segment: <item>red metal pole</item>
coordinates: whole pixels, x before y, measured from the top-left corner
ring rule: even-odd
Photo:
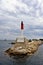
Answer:
[[[21,30],[25,29],[24,28],[24,25],[22,20],[21,22]]]

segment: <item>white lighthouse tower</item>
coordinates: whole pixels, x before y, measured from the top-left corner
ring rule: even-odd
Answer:
[[[24,24],[22,20],[20,26],[21,33],[19,37],[17,38],[17,42],[24,42],[24,33],[23,35],[24,28]]]

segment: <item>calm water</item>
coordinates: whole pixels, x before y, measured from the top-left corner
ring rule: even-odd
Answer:
[[[17,58],[14,57],[11,57],[7,55],[6,56],[4,51],[13,45],[9,44],[11,41],[0,41],[0,65],[43,65],[43,45],[40,46],[37,52],[33,55],[28,57],[19,58],[15,57]]]

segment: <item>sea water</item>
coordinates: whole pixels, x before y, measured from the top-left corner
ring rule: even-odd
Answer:
[[[27,56],[23,57],[15,57],[17,58],[13,57],[9,57],[11,56],[5,54],[5,51],[9,48],[13,46],[10,44],[9,43],[13,42],[10,40],[8,41],[0,41],[0,65],[43,65],[43,45],[42,45],[38,48],[37,52],[35,52],[32,56],[28,56],[27,58]]]

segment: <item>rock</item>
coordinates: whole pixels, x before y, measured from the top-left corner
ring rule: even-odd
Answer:
[[[13,41],[11,44],[15,44]]]
[[[21,54],[27,54],[27,53],[26,49],[18,49],[20,50],[15,50],[14,53]]]
[[[38,48],[41,43],[41,41],[37,41],[27,42],[27,41],[24,43],[17,43],[12,46],[12,47],[5,51],[7,53],[10,55],[20,55],[25,54],[23,55],[29,54],[30,55],[36,52]]]
[[[6,50],[6,53],[10,54],[11,56],[11,54],[15,55],[22,54],[20,55],[24,54],[28,54],[27,53],[26,49],[22,49],[16,50],[18,49],[14,50],[13,51],[10,47],[10,49]]]

